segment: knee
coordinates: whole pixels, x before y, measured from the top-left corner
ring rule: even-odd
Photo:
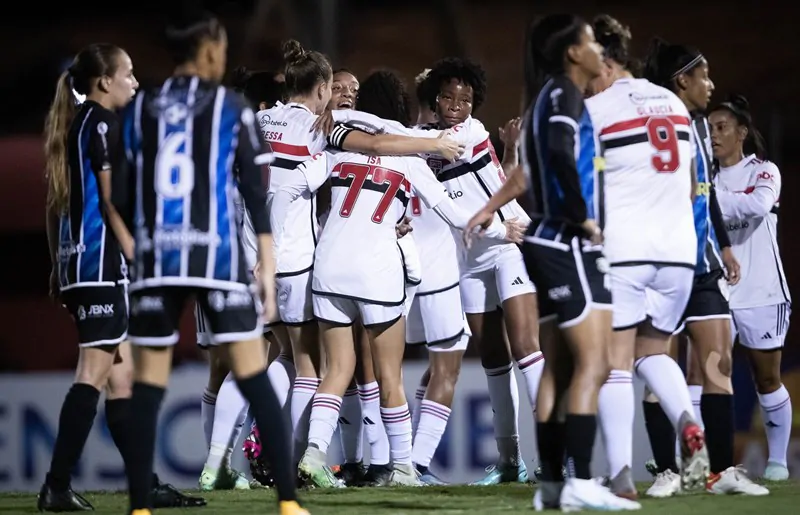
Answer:
[[[437,385],[437,387],[450,391],[454,391],[460,372],[461,363],[453,363],[446,366],[438,366],[430,369],[430,373],[429,384],[433,383]]]
[[[761,394],[771,393],[779,389],[781,385],[781,380],[780,375],[772,372],[772,371],[765,373],[762,371],[760,374],[756,374],[754,379],[758,393]]]
[[[129,398],[132,393],[133,372],[132,367],[128,366],[124,363],[113,366],[107,383],[107,397],[110,399]]]

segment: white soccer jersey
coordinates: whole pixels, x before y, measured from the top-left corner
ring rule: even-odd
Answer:
[[[408,212],[412,217],[413,236],[417,247],[422,268],[422,280],[416,294],[439,291],[451,287],[459,282],[459,264],[458,249],[455,236],[450,226],[434,211],[425,207],[419,196],[415,194],[411,199]]]
[[[306,106],[296,103],[279,104],[269,109],[260,111],[256,115],[264,139],[271,147],[274,154],[274,160],[270,166],[270,175],[267,201],[269,205],[274,194],[296,171],[297,167],[312,156],[324,150],[329,144],[338,148],[349,130],[339,125],[328,138],[310,129],[317,118]],[[301,201],[293,202],[288,208],[292,211],[284,217],[286,225],[284,239],[281,246],[275,245],[276,274],[293,274],[311,269],[318,232],[315,195],[308,191]]]
[[[689,112],[681,100],[671,92],[644,79],[620,79],[604,91],[586,100],[586,106],[592,121],[604,162],[602,177],[605,193],[605,220],[601,220],[605,238],[604,253],[612,265],[653,263],[695,267],[697,247],[691,196],[692,161],[695,154]]]
[[[717,191],[717,199],[720,206],[734,253],[741,266],[741,278],[739,283],[731,287],[730,298],[730,308],[735,309],[752,308],[792,301],[783,268],[777,241],[777,214],[782,181],[779,169],[772,162],[759,160],[752,154],[731,167],[721,168],[714,180]]]
[[[427,163],[447,190],[451,199],[464,210],[473,213],[481,209],[492,195],[500,189],[505,181],[505,176],[501,165],[497,158],[488,133],[481,122],[469,116],[463,123],[446,130],[446,134],[464,146],[466,151],[454,162],[445,161],[441,156],[425,155]],[[442,131],[422,128],[408,129],[396,123],[357,111],[333,111],[334,120],[359,124],[389,133],[421,137],[438,137]],[[499,252],[509,243],[485,238],[475,241],[470,249],[464,249],[458,237],[459,248],[466,254],[462,263],[465,270],[478,271],[490,268]],[[521,223],[530,222],[529,217],[516,201],[512,201],[498,211],[495,217],[497,223],[517,217]]]

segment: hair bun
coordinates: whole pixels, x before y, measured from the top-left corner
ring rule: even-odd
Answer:
[[[736,107],[744,111],[749,111],[749,102],[743,95],[735,94],[729,96],[728,101],[730,103]]]
[[[298,41],[293,39],[285,41],[282,45],[282,49],[284,61],[288,64],[296,63],[301,60],[306,56],[306,52]]]
[[[600,14],[593,21],[593,28],[596,37],[603,36],[607,38],[614,38],[618,40],[628,40],[632,38],[632,35],[629,27],[622,25],[618,20],[607,14]]]

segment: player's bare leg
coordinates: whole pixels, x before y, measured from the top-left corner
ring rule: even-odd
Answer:
[[[320,328],[327,365],[327,371],[312,401],[308,436],[308,446],[304,452],[298,466],[300,478],[319,487],[328,488],[341,486],[326,463],[328,450],[338,421],[343,396],[354,374],[356,360],[352,330],[351,326],[335,326],[320,321]]]
[[[401,317],[395,321],[384,324],[366,327],[373,358],[373,367],[380,390],[381,415],[389,442],[393,472],[389,480],[390,484],[401,486],[417,486],[421,484],[417,478],[411,459],[412,444],[411,417],[404,390],[402,370],[402,362],[405,350],[405,319]]]
[[[781,380],[780,367],[782,356],[781,348],[770,350],[760,350],[747,348],[751,371],[758,395],[766,430],[769,453],[768,463],[763,478],[774,481],[785,481],[789,478],[786,457],[792,424],[792,417],[791,400],[787,391]]]
[[[367,331],[359,321],[353,326],[357,352],[357,359],[355,376],[362,416],[363,430],[370,448],[370,462],[363,479],[363,483],[370,486],[387,486],[391,473],[389,440],[381,417],[380,404],[380,388],[375,373],[371,348]]]
[[[499,456],[498,464],[487,468],[488,475],[473,484],[478,485],[493,485],[508,482],[526,482],[528,478],[527,469],[521,457],[519,446],[518,415],[519,411],[519,396],[516,378],[513,372],[512,358],[503,325],[503,315],[499,309],[488,313],[467,313],[466,315],[472,335],[469,345],[476,345],[479,352],[486,377],[490,400],[493,411],[493,425]]]
[[[39,495],[38,505],[39,511],[69,511],[92,510],[91,504],[71,489],[71,472],[79,460],[94,421],[101,389],[105,387],[116,355],[117,345],[112,346],[81,347],[80,351],[75,380],[65,398],[59,419],[59,427],[51,461],[51,465]]]
[[[652,326],[648,319],[637,327],[635,368],[637,373],[645,382],[650,390],[658,397],[662,407],[669,418],[679,437],[681,444],[681,476],[683,488],[692,488],[705,487],[709,465],[704,432],[694,420],[694,412],[683,373],[677,363],[665,354],[670,336]]]

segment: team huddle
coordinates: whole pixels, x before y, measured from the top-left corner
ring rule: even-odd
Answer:
[[[201,491],[275,486],[282,514],[309,513],[297,503],[296,483],[312,487],[445,485],[429,466],[446,429],[464,352],[472,344],[480,354],[492,408],[498,460],[475,485],[536,481],[535,509],[631,511],[641,508],[632,475],[634,372],[648,387],[643,411],[653,453],[651,497],[665,497],[696,488],[716,494],[768,495],[733,459],[732,345],[736,336],[748,353],[767,432],[770,459],[763,478],[786,481],[792,404],[780,378],[780,361],[791,305],[776,238],[781,172],[763,157],[763,144],[742,96],[710,107],[713,87],[706,58],[695,48],[655,40],[642,64],[629,55],[630,31],[608,15],[588,23],[573,15],[549,15],[532,23],[525,42],[525,112],[501,128],[502,163],[477,113],[488,92],[482,67],[462,58],[442,58],[416,77],[417,120],[402,80],[390,71],[375,71],[362,80],[293,40],[284,43],[283,73],[247,72],[230,88],[220,85],[226,67],[227,35],[217,19],[206,14],[170,27],[167,34],[177,69],[159,88],[138,92],[130,56],[114,45],[90,45],[61,78],[47,126],[48,231],[53,269],[50,287],[76,319],[82,349],[77,378],[64,403],[53,460],[38,502],[42,511],[79,511],[93,508],[70,487],[70,471],[81,455],[103,388],[119,415],[108,423],[127,468],[132,515],[147,515],[153,507],[205,505],[153,477],[156,419],[167,386],[181,312],[195,301],[198,344],[208,351],[210,371],[201,409],[208,454],[199,482]],[[538,467],[530,474],[520,452],[517,364],[537,427]],[[411,403],[403,390],[402,364],[405,345],[426,345],[429,364]],[[230,467],[248,412],[255,422],[244,446],[254,480]],[[599,428],[610,470],[601,481],[591,475],[592,448]],[[689,336],[687,376],[675,360],[679,335]],[[338,426],[345,463],[333,466],[327,455]],[[369,465],[364,464],[363,436],[369,448]]]

